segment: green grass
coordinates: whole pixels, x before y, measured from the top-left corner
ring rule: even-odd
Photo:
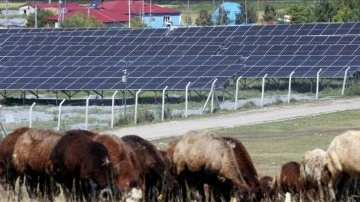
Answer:
[[[23,2],[11,3],[10,0],[8,2],[8,9],[15,10],[13,9],[18,9],[19,6],[26,4],[27,3]],[[6,9],[6,4],[5,0],[3,0],[0,4],[0,10]]]
[[[328,145],[335,136],[349,129],[360,129],[358,118],[360,115],[360,110],[351,110],[342,112],[332,113],[321,115],[291,120],[245,126],[215,130],[219,135],[228,136],[232,136],[240,139],[243,143],[252,157],[259,174],[274,176],[279,172],[282,164],[291,161],[295,161],[300,162],[302,155],[307,151],[319,148],[326,150]],[[159,147],[166,147],[167,143],[174,138],[165,138],[167,139],[155,140],[152,142]]]

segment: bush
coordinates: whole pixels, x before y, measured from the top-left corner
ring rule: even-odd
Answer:
[[[103,23],[99,22],[95,19],[91,17],[89,17],[81,13],[79,13],[68,17],[62,22],[61,26],[65,28],[69,28],[88,27],[104,27],[105,25]]]
[[[345,95],[348,96],[359,96],[360,94],[360,86],[351,86],[347,88],[345,92]]]
[[[244,109],[254,108],[257,107],[255,103],[251,101],[247,102],[241,107]]]
[[[140,109],[138,113],[137,123],[138,121],[138,123],[145,122],[152,122],[155,118],[155,116],[153,112],[149,110],[145,109]]]
[[[133,122],[134,118],[134,114],[129,114],[123,115],[125,114],[120,114],[115,122],[115,124],[113,125],[117,126],[128,125]]]

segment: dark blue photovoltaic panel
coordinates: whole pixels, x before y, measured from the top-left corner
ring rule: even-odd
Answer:
[[[183,89],[188,82],[194,82],[193,89],[210,89],[212,79],[217,78],[219,87],[225,85],[227,80],[235,76],[261,77],[266,74],[270,77],[286,77],[295,70],[294,78],[314,77],[319,68],[323,69],[322,77],[331,78],[343,78],[344,68],[350,66],[349,76],[358,71],[360,62],[360,39],[358,35],[360,28],[360,23],[324,23],[317,24],[250,26],[185,27],[171,30],[163,29],[85,28],[79,29],[34,29],[0,30],[1,37],[0,56],[0,85],[6,89],[22,89],[85,90],[123,89],[124,85],[121,80],[123,70],[127,60],[130,74],[128,82],[129,89],[161,89],[167,85],[171,89]]]

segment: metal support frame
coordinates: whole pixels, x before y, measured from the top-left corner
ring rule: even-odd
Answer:
[[[320,75],[321,70],[322,72],[322,68],[318,70],[320,71],[317,72],[316,85],[316,99],[318,99],[319,89]]]
[[[124,114],[126,117],[127,99],[127,93],[126,95],[127,89],[127,82],[129,74],[127,68],[128,70],[128,61],[123,60],[119,60],[120,62],[124,62],[125,64],[125,69],[122,70],[123,73],[122,78],[122,83],[125,83],[125,88],[123,92],[123,96],[124,108]],[[130,21],[128,22],[130,23]],[[130,26],[130,24],[128,25]]]
[[[36,102],[35,102],[31,105],[29,115],[29,128],[32,128],[32,114],[33,108],[36,104]]]
[[[191,82],[188,82],[187,86],[186,84],[185,95],[185,107],[184,116],[187,117],[188,117],[188,91],[189,87],[191,84]]]
[[[346,82],[347,78],[347,74],[350,68],[349,66],[345,71],[344,76],[342,88],[341,95],[342,97],[344,95],[345,91]]]
[[[137,124],[137,120],[138,108],[138,97],[141,91],[141,89],[139,89],[136,93],[135,98],[135,102],[134,117],[134,124]]]
[[[164,121],[164,120],[165,112],[164,114],[165,108],[165,93],[168,87],[167,85],[163,90],[162,95],[162,111],[161,120]]]
[[[116,90],[112,96],[112,100],[111,115],[111,128],[115,127],[114,126],[114,109],[115,99],[115,95],[119,92],[117,91]]]
[[[292,81],[292,76],[295,72],[296,71],[292,71],[289,76],[289,80],[288,84],[289,82],[288,87],[288,103],[290,103],[291,91],[292,82],[291,84]]]
[[[89,100],[92,96],[93,95],[89,95],[87,99],[86,100],[86,107],[85,122],[85,130],[88,130],[88,114]]]
[[[58,125],[57,130],[60,131],[60,127],[61,117],[61,109],[63,104],[66,100],[67,99],[63,99],[59,105],[58,121]]]
[[[268,74],[265,74],[263,78],[262,79],[262,87],[261,102],[261,107],[263,107],[264,94],[265,88],[265,80]]]
[[[242,77],[241,75],[238,79],[237,77],[236,83],[235,98],[235,102],[234,109],[236,110],[237,109],[238,97],[239,84],[240,80]]]
[[[211,113],[213,113],[213,101],[215,94],[214,96],[215,92],[215,85],[217,81],[217,79],[215,79],[212,83],[211,89],[208,96],[203,108],[202,112],[204,112],[208,103],[211,97]]]

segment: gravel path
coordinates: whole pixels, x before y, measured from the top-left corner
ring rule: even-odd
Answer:
[[[315,101],[315,102],[291,105],[283,106],[264,107],[259,109],[229,113],[219,115],[215,115],[212,117],[188,119],[179,120],[147,125],[139,125],[134,127],[130,127],[111,130],[113,131],[105,131],[108,133],[115,134],[119,136],[130,134],[135,134],[150,140],[174,136],[178,136],[190,130],[203,129],[213,129],[231,127],[267,122],[292,119],[296,118],[316,115],[340,111],[356,109],[360,109],[360,98],[353,98],[351,99],[342,99]]]

